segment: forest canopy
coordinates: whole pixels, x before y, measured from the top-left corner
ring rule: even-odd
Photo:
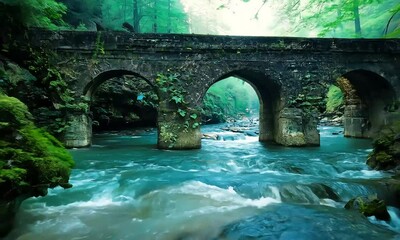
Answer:
[[[98,30],[108,29],[113,30],[125,30],[133,32],[156,33],[191,33],[241,35],[324,37],[362,37],[367,38],[396,37],[400,36],[400,3],[396,0],[267,0],[221,0],[217,1],[203,0],[194,1],[190,0],[84,0],[0,0],[0,14],[4,20],[2,24],[6,27],[20,25],[27,27],[41,27],[53,29]]]

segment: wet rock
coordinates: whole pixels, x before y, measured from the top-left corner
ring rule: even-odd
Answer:
[[[216,133],[203,133],[202,135],[202,139],[210,139],[217,140],[218,138],[218,134]]]
[[[5,236],[6,236],[13,227],[14,225],[14,220],[18,210],[23,200],[24,200],[30,196],[28,196],[22,195],[18,197],[11,201],[0,201],[0,237]]]
[[[384,201],[377,198],[377,196],[371,196],[367,197],[363,196],[359,196],[348,201],[345,206],[345,209],[351,210],[352,209],[357,210],[365,216],[367,217],[374,216],[378,219],[381,220],[388,221],[390,220],[390,216],[387,209],[386,205]]]
[[[280,188],[280,195],[283,201],[288,202],[302,203],[309,204],[319,204],[320,200],[312,191],[310,188],[304,185],[285,185]]]
[[[285,185],[280,188],[280,194],[283,201],[288,202],[304,203],[319,204],[321,199],[331,199],[337,202],[340,198],[334,191],[333,189],[328,186],[324,184],[316,183],[308,185]]]
[[[330,187],[324,184],[320,183],[314,183],[309,186],[313,193],[319,197],[320,198],[327,198],[331,199],[335,201],[339,201],[340,199],[340,198],[336,192]]]
[[[388,170],[398,168],[400,165],[400,138],[397,136],[400,135],[400,119],[382,129],[374,140],[373,145],[374,148],[372,153],[368,157],[367,163],[371,168],[379,170]]]
[[[305,172],[304,169],[301,168],[296,166],[285,166],[284,169],[288,172],[292,173],[301,174]]]
[[[255,131],[251,130],[247,130],[243,132],[248,136],[258,136],[258,133]]]
[[[224,133],[219,133],[218,136],[217,140],[230,141],[238,140],[242,140],[246,138],[245,137],[243,134],[239,133],[235,133],[223,132]]]

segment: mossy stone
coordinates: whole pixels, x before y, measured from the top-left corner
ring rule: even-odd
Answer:
[[[32,117],[25,105],[17,99],[0,94],[0,179],[0,236],[4,235],[11,230],[13,215],[22,201],[27,198],[34,196],[43,196],[47,194],[48,188],[53,188],[59,186],[67,188],[72,186],[68,183],[71,169],[74,163],[70,154],[58,140],[42,129],[36,128],[32,121]]]
[[[400,140],[398,137],[400,133],[400,120],[398,120],[383,128],[373,142],[373,148],[374,146],[373,152],[370,153],[368,157],[367,164],[372,168],[380,170],[388,170],[396,168],[400,165]]]
[[[374,216],[378,219],[381,220],[389,221],[390,220],[390,216],[387,210],[387,209],[386,205],[384,201],[379,199],[375,196],[366,197],[364,196],[360,196],[355,198],[354,198],[347,202],[345,206],[345,209],[352,209],[357,210],[365,216],[367,217]]]

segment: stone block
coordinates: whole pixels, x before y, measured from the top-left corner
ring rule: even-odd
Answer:
[[[68,115],[68,126],[64,133],[63,140],[65,147],[70,148],[74,148],[87,147],[91,145],[92,135],[92,130],[91,121],[89,117],[85,114],[79,114],[77,115]]]

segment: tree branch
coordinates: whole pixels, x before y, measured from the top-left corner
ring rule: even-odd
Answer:
[[[260,11],[266,3],[268,0],[263,0],[263,3],[262,4],[257,11],[254,17],[256,19],[258,19],[258,16]]]
[[[398,8],[392,15],[388,21],[384,32],[384,35],[387,35],[388,34],[388,30],[391,22],[396,14],[400,12],[400,8]]]

